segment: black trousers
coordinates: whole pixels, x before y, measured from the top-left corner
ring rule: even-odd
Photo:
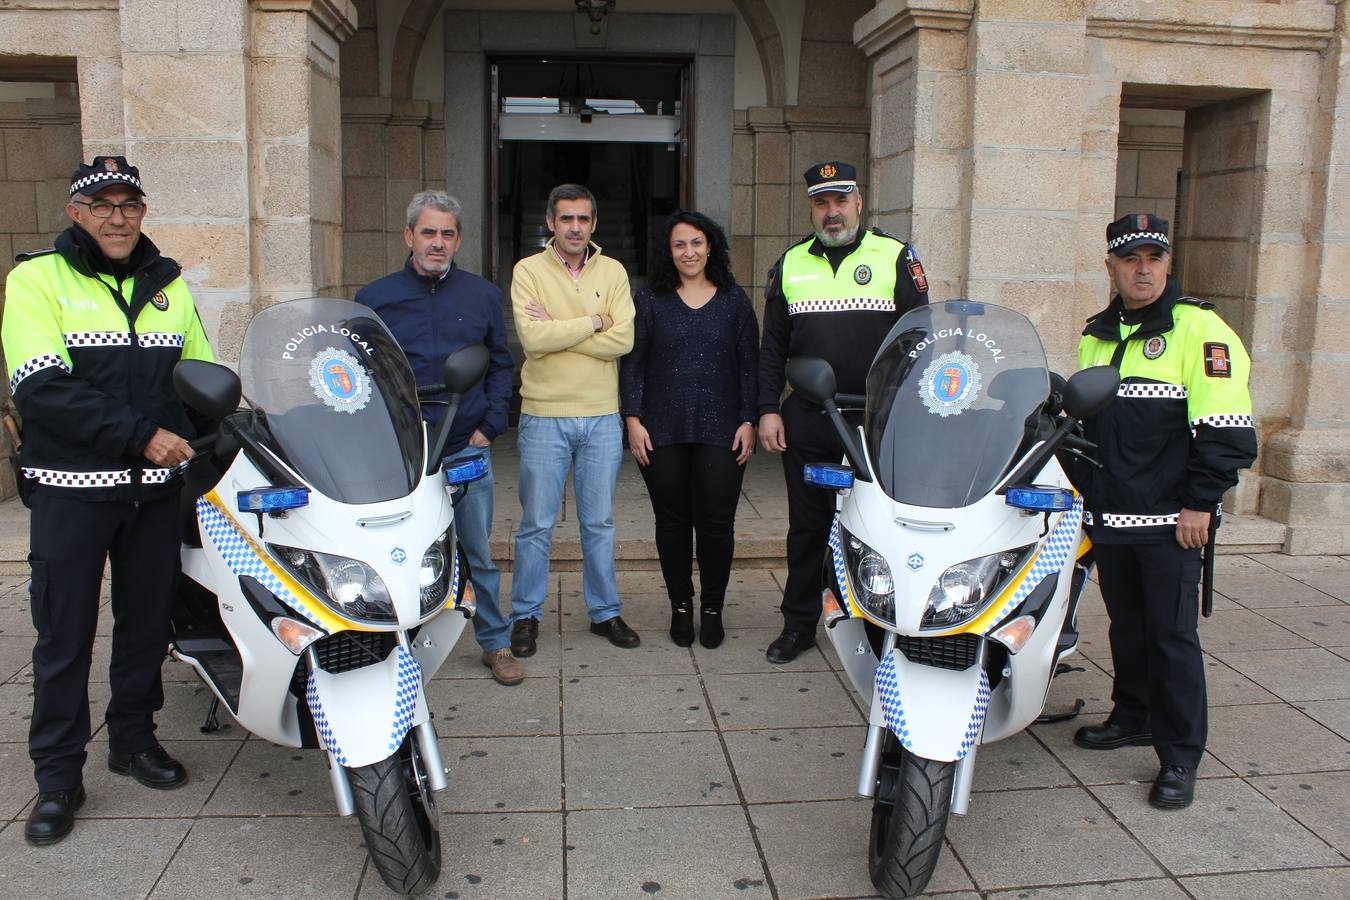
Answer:
[[[734,555],[734,523],[745,467],[736,463],[736,453],[728,448],[688,443],[658,447],[649,454],[650,464],[639,467],[647,486],[655,517],[655,537],[664,580],[671,603],[684,603],[693,600],[692,563],[696,551],[699,567],[702,605],[722,607]]]
[[[835,513],[836,491],[806,484],[803,479],[803,465],[812,462],[839,463],[843,457],[843,447],[829,419],[819,407],[804,403],[793,394],[782,405],[787,450],[782,454],[788,501],[788,531],[787,540],[788,576],[781,607],[785,628],[812,634],[821,615],[822,568],[831,524]]]
[[[1201,568],[1201,551],[1183,549],[1173,541],[1145,544],[1094,544],[1101,590],[1110,618],[1109,637],[1115,674],[1110,721],[1128,729],[1151,730],[1160,763],[1196,768],[1200,762],[1207,734],[1207,704],[1203,658],[1198,635],[1198,590]]]
[[[161,669],[170,635],[169,621],[178,570],[181,526],[176,497],[144,502],[86,502],[37,492],[33,495],[31,517],[32,617],[38,636],[33,650],[34,702],[28,745],[40,791],[68,790],[80,785],[91,730],[88,685],[105,561],[111,560],[111,604],[114,621],[109,679],[112,697],[105,712],[111,751],[135,753],[155,745],[153,716],[163,705]]]

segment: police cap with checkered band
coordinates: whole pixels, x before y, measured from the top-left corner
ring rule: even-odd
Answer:
[[[72,175],[70,185],[70,195],[93,196],[106,189],[116,186],[126,186],[143,196],[144,192],[138,168],[129,164],[124,156],[95,156],[90,164],[81,164]]]
[[[836,161],[829,161],[815,164],[803,174],[807,185],[807,196],[810,197],[823,192],[851,193],[857,189],[856,168],[848,163]]]
[[[1171,250],[1169,238],[1169,222],[1165,219],[1149,214],[1128,214],[1110,224],[1107,228],[1108,251],[1118,256],[1126,256],[1140,246],[1151,245],[1156,246],[1167,252]]]

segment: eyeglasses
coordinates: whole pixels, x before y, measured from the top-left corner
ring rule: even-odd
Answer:
[[[75,203],[87,206],[94,217],[102,219],[109,219],[113,214],[114,210],[120,210],[123,216],[129,220],[140,219],[144,214],[147,204],[138,200],[129,200],[118,203],[114,203],[104,200],[86,201],[74,200]]]

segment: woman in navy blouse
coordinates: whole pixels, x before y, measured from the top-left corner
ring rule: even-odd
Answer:
[[[620,363],[621,412],[626,422],[628,444],[639,464],[653,505],[658,552],[672,608],[670,635],[675,644],[688,647],[694,639],[692,560],[697,553],[701,583],[699,640],[704,647],[716,648],[724,638],[722,611],[733,557],[735,516],[745,464],[754,450],[758,357],[758,326],[751,301],[732,276],[727,240],[721,227],[700,212],[678,211],[663,225],[663,239],[654,250],[650,285],[637,292],[634,348]]]

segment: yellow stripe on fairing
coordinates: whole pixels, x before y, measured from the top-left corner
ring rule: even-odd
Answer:
[[[373,632],[380,630],[351,621],[334,613],[306,587],[271,559],[270,555],[260,547],[232,516],[215,491],[213,490],[204,496],[226,520],[262,563],[291,593],[310,615],[314,617],[330,634],[348,630]]]

